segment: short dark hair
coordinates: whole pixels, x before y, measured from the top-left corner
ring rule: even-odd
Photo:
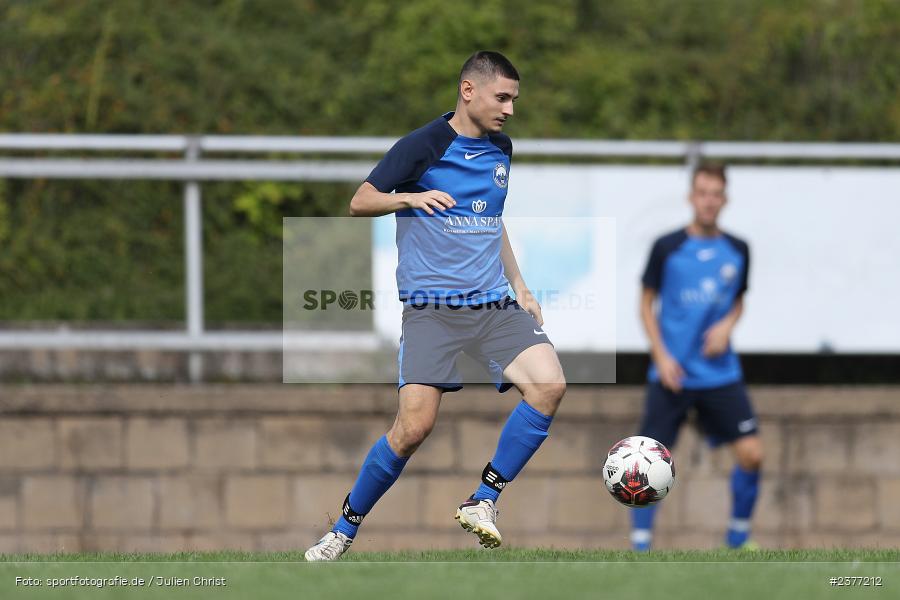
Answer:
[[[725,184],[727,184],[726,169],[725,165],[721,163],[711,162],[702,162],[694,168],[693,174],[691,180],[692,184],[696,181],[696,177],[701,173],[710,176],[718,178]]]
[[[490,79],[502,76],[509,79],[519,81],[520,77],[518,72],[511,62],[499,52],[489,51],[478,51],[468,58],[463,65],[459,77],[459,82],[476,74],[486,79]]]

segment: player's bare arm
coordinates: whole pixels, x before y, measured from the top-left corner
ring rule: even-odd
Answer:
[[[379,191],[370,183],[366,181],[359,187],[351,200],[349,212],[351,216],[374,217],[381,216],[409,208],[415,208],[423,210],[429,215],[433,215],[435,210],[443,211],[456,205],[456,201],[447,193],[437,190],[433,190],[417,193],[383,193]]]
[[[641,318],[643,324],[651,345],[651,357],[658,370],[661,382],[663,386],[675,392],[679,392],[681,390],[684,371],[677,361],[670,354],[663,341],[654,307],[654,303],[657,296],[657,291],[653,289],[644,287],[642,293],[640,310]]]
[[[520,271],[504,223],[502,227],[503,241],[501,251],[501,258],[503,265],[505,274],[516,296],[516,300],[521,307],[534,317],[539,326],[543,326],[543,320],[540,305],[525,283]]]
[[[733,307],[728,314],[705,331],[703,335],[704,339],[703,354],[708,357],[713,357],[721,355],[727,351],[731,335],[736,324],[740,318],[743,312],[743,298],[742,296],[735,299]]]

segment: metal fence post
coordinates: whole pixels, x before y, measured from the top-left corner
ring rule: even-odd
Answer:
[[[185,182],[184,191],[185,272],[186,306],[186,321],[188,337],[198,339],[203,335],[204,327],[203,282],[203,263],[201,197],[200,185],[197,180]],[[200,352],[192,351],[188,357],[188,374],[191,382],[200,382],[203,374],[203,357]],[[200,153],[200,138],[193,137],[188,140],[184,159],[189,163],[198,161]]]
[[[698,142],[692,142],[688,145],[685,158],[686,160],[685,164],[688,170],[689,178],[694,170],[700,163],[703,157],[702,143]]]

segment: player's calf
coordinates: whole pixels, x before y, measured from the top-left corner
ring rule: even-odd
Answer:
[[[736,440],[733,445],[737,461],[731,477],[732,507],[732,512],[726,536],[726,544],[732,548],[744,547],[750,538],[751,528],[751,517],[759,493],[760,477],[760,469],[763,459],[762,446],[758,435],[749,435]]]

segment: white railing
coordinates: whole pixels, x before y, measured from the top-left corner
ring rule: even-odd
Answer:
[[[378,341],[374,334],[326,332],[287,337],[271,332],[208,332],[204,328],[202,256],[201,181],[245,180],[360,181],[371,171],[376,156],[387,150],[396,139],[387,137],[331,137],[120,135],[0,134],[0,150],[8,153],[0,158],[0,178],[107,179],[146,179],[182,181],[185,223],[186,327],[182,332],[130,331],[52,331],[18,330],[0,332],[0,349],[152,349],[190,352],[190,378],[199,379],[202,369],[199,352],[215,350],[274,351],[284,348],[341,350],[376,349]],[[515,139],[516,157],[657,158],[683,161],[689,166],[703,157],[726,159],[795,159],[813,161],[870,160],[900,160],[900,143],[801,143],[561,140]],[[20,156],[23,152],[54,152],[178,153],[181,158],[89,158]],[[356,160],[314,159],[289,160],[255,159],[211,159],[206,156],[220,154],[315,154],[356,156]]]

